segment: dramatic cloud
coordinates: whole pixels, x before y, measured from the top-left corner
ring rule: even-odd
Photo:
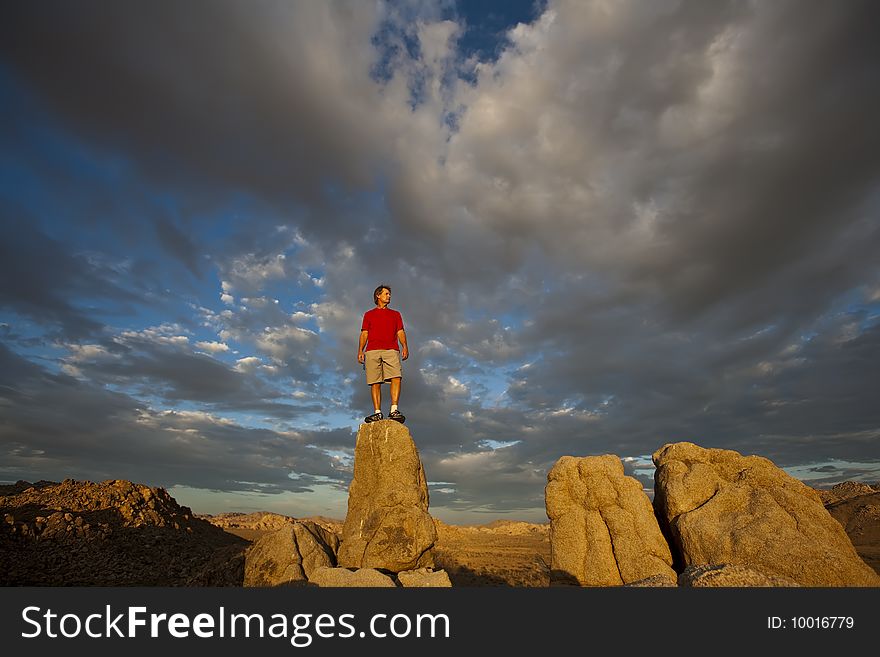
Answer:
[[[378,282],[390,284],[410,340],[402,404],[432,483],[432,507],[458,514],[504,513],[541,520],[546,472],[560,456],[614,453],[651,489],[650,454],[666,442],[684,440],[766,456],[807,480],[878,479],[880,422],[872,394],[878,387],[880,280],[880,77],[876,3],[865,0],[805,7],[803,3],[549,1],[519,15],[505,2],[481,18],[450,2],[133,2],[19,3],[4,9],[0,29],[2,273],[0,303],[4,360],[16,371],[3,386],[2,465],[9,478],[99,475],[224,491],[303,491],[317,481],[342,491],[349,478],[353,433],[371,405],[355,355],[361,317]],[[110,435],[141,436],[136,460],[122,458]],[[66,411],[34,420],[36,399]],[[182,440],[174,468],[166,459]]]

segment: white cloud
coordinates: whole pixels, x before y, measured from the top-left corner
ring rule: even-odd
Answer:
[[[229,348],[227,344],[221,342],[205,341],[200,341],[195,343],[196,347],[210,353],[221,353],[228,352]]]
[[[284,326],[280,327],[266,327],[262,333],[255,336],[254,343],[259,350],[277,360],[283,362],[292,357],[300,356],[314,344],[317,334],[313,331],[296,326]]]
[[[261,309],[269,307],[278,301],[264,297],[242,297],[241,302],[242,306],[252,309]]]
[[[123,344],[130,341],[153,343],[162,345],[183,346],[189,344],[189,337],[181,334],[184,330],[179,324],[165,324],[155,327],[151,327],[138,331],[129,330],[123,331],[117,336],[113,337],[113,341]]]
[[[138,409],[137,422],[159,428],[173,428],[181,430],[192,429],[197,429],[201,426],[209,425],[214,426],[237,426],[233,420],[202,411],[170,410],[158,410],[142,408]]]
[[[318,303],[312,304],[310,308],[321,332],[330,332],[338,335],[342,334],[351,333],[354,325],[354,331],[360,331],[362,312],[349,305],[334,301],[327,300]],[[352,339],[356,341],[356,334]]]
[[[258,368],[262,366],[262,358],[251,356],[238,359],[234,369],[237,371],[250,374],[255,372]]]
[[[420,346],[418,350],[421,355],[425,357],[428,357],[445,354],[448,350],[446,346],[440,341],[436,339],[430,339]]]
[[[83,362],[97,362],[118,359],[120,355],[109,352],[104,346],[92,344],[81,345],[70,344],[65,347],[70,351],[70,355],[64,359],[70,363]]]
[[[444,393],[451,396],[466,396],[470,394],[469,388],[455,377],[450,375],[447,378],[446,382],[443,386]]]
[[[224,280],[224,292],[235,290],[254,292],[262,290],[267,283],[274,280],[282,280],[288,277],[287,259],[285,253],[278,253],[273,255],[263,256],[251,253],[238,257],[232,261],[227,272],[229,279],[228,283]],[[229,290],[225,289],[228,284]]]

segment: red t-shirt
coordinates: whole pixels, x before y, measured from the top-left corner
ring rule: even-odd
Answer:
[[[377,307],[364,313],[361,331],[368,331],[368,340],[366,350],[399,350],[397,336],[397,332],[404,328],[401,314],[397,311],[389,308],[381,309]]]

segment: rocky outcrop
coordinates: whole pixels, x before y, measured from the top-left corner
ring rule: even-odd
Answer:
[[[387,420],[360,425],[355,448],[354,475],[349,490],[348,510],[337,560],[340,566],[350,568],[378,568],[395,572],[433,566],[432,549],[437,539],[435,525],[428,511],[428,488],[418,452],[407,428],[398,422]]]
[[[426,568],[389,574],[373,568],[351,569],[340,567],[319,567],[311,573],[308,583],[313,586],[328,587],[388,588],[393,587],[418,588],[448,588],[452,585],[448,576],[445,571],[433,571]]]
[[[678,587],[678,579],[672,575],[666,574],[658,574],[638,581],[626,584],[624,586],[629,587],[652,588],[659,588]]]
[[[263,587],[267,586],[304,585],[314,570],[321,567],[335,567],[336,563],[335,556],[339,541],[337,536],[312,522],[305,521],[286,524],[280,529],[266,534],[248,548],[245,555],[244,586]]]
[[[862,482],[846,481],[835,485],[829,489],[816,489],[822,501],[826,506],[855,497],[874,494],[880,492],[880,488]]]
[[[241,585],[241,562],[239,557],[248,543],[194,516],[189,508],[180,505],[164,490],[121,480],[111,480],[100,483],[68,479],[60,483],[42,481],[35,485],[19,482],[0,491],[0,581],[1,585],[62,586],[184,586],[195,580],[205,585]]]
[[[392,588],[397,586],[391,577],[373,568],[358,569],[354,571],[341,567],[318,567],[311,575],[309,582],[312,586],[328,587]]]
[[[203,527],[204,523],[195,518],[189,508],[180,506],[165,489],[136,484],[125,480],[110,480],[100,483],[67,479],[60,483],[42,481],[32,486],[20,481],[6,489],[12,493],[0,498],[1,505],[22,509],[17,519],[22,524],[18,530],[25,534],[42,535],[46,526],[51,524],[53,529],[60,523],[48,523],[48,516],[57,512],[71,516],[110,510],[114,511],[116,524],[128,527],[150,526],[189,530],[196,526]]]
[[[880,577],[860,559],[843,529],[825,509],[816,491],[788,475],[767,459],[756,456],[743,456],[734,451],[703,448],[691,443],[666,444],[654,453],[655,475],[655,507],[674,548],[684,565],[726,564],[751,568],[767,576],[787,578],[803,586],[879,586]]]
[[[841,524],[852,543],[856,551],[866,564],[873,568],[875,572],[880,573],[880,492],[874,492],[867,494],[862,494],[849,496],[827,505],[826,508],[835,520]]]
[[[425,568],[408,571],[402,571],[397,574],[398,581],[402,587],[411,588],[445,588],[452,587],[450,579],[447,573],[443,570],[435,571]]]
[[[263,532],[276,531],[297,521],[297,519],[290,516],[267,512],[241,513],[232,512],[215,515],[200,515],[199,517],[225,530],[250,530],[256,532]]]
[[[615,586],[635,582],[658,574],[675,579],[670,550],[660,530],[650,501],[637,480],[626,476],[620,459],[613,455],[582,457],[563,456],[549,472],[545,495],[546,508],[550,523],[551,561],[551,584],[575,584],[585,586]]]
[[[0,496],[14,496],[27,490],[32,489],[37,490],[41,488],[59,486],[58,482],[45,480],[41,480],[32,483],[24,480],[19,480],[12,484],[0,485]]]
[[[696,566],[688,566],[678,578],[678,585],[685,587],[707,588],[720,587],[799,587],[798,583],[786,577],[765,574],[748,567],[728,564],[709,565],[705,564]]]

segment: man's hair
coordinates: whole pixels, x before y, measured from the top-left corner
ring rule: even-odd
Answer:
[[[374,290],[373,297],[374,301],[374,305],[378,305],[378,297],[382,290],[387,289],[390,293],[391,289],[389,285],[381,284]]]

